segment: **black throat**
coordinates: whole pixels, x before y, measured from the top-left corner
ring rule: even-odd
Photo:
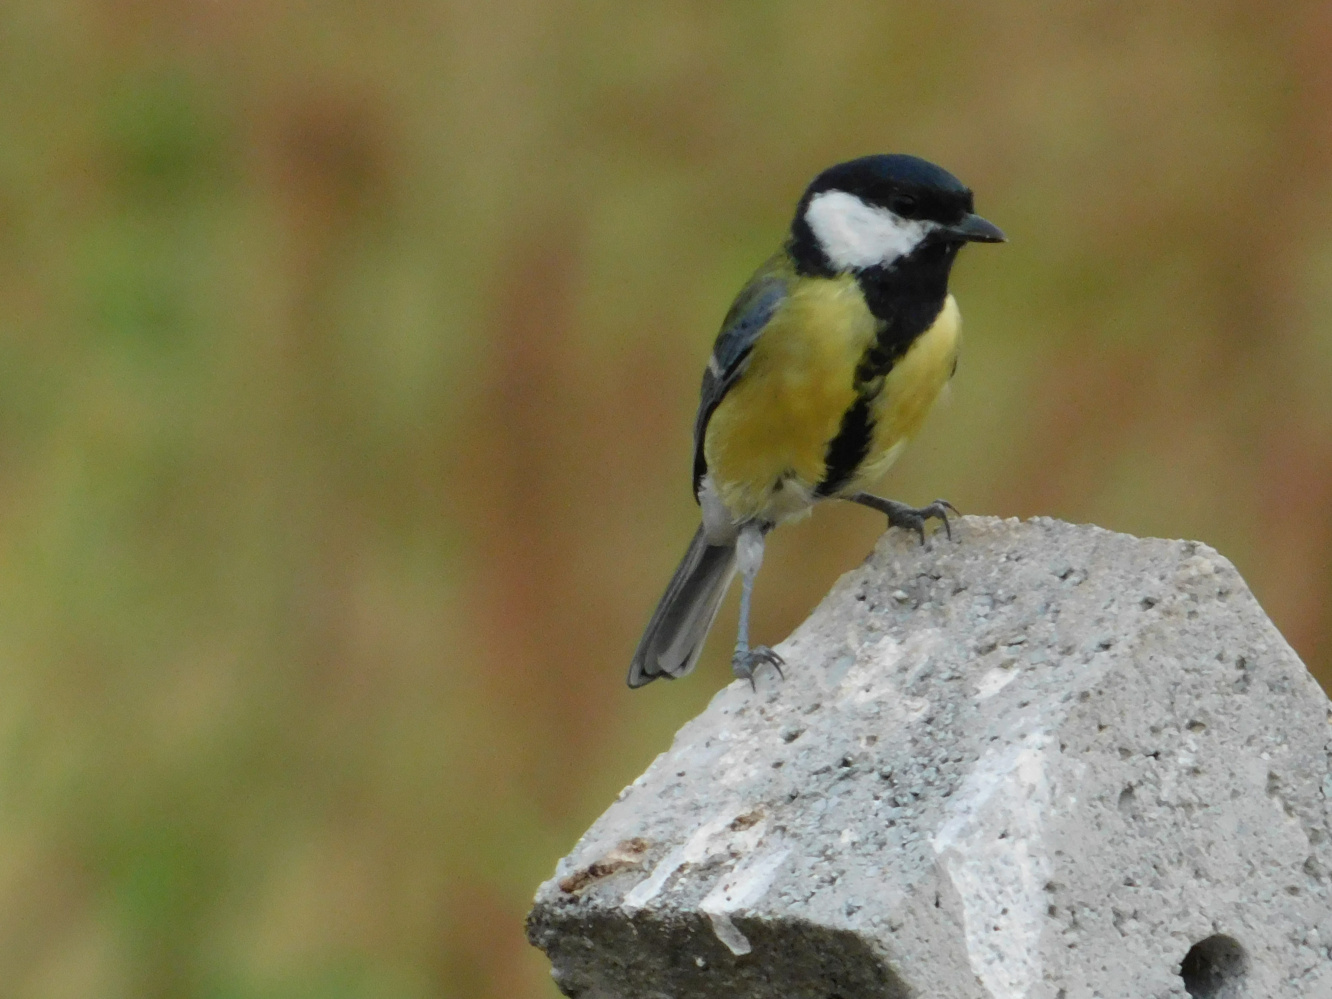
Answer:
[[[871,312],[881,324],[875,348],[887,350],[895,361],[916,338],[930,328],[941,310],[948,293],[948,278],[960,244],[949,242],[929,242],[888,267],[878,266],[859,271],[856,278]]]
[[[871,311],[885,326],[879,337],[890,343],[901,343],[903,350],[920,334],[929,328],[947,296],[947,282],[961,242],[927,240],[913,252],[887,266],[876,266],[854,272]],[[799,210],[792,227],[786,248],[798,274],[807,277],[833,278],[841,273],[831,265],[804,216],[804,210]]]

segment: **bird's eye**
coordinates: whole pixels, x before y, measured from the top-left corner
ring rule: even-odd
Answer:
[[[904,216],[910,216],[917,206],[917,199],[913,196],[909,194],[898,194],[891,199],[889,206],[896,214]]]

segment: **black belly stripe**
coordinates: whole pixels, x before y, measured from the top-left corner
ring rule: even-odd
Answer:
[[[868,455],[873,432],[873,423],[870,413],[874,395],[861,393],[843,416],[838,432],[828,446],[825,459],[826,467],[824,478],[817,486],[815,492],[817,496],[830,496],[848,482]]]
[[[867,305],[880,324],[877,335],[858,363],[852,380],[857,397],[842,419],[837,433],[826,448],[824,478],[814,489],[817,497],[834,495],[852,480],[868,456],[874,432],[873,409],[884,387],[886,376],[922,334],[929,332],[940,314],[947,294],[947,276],[957,249],[955,244],[927,242],[908,259],[898,262],[892,269],[872,268],[856,276]]]
[[[873,408],[884,388],[886,376],[901,357],[905,355],[918,338],[932,328],[942,306],[942,302],[935,306],[899,316],[897,322],[885,323],[879,334],[861,358],[854,373],[855,401],[843,416],[838,432],[829,443],[826,452],[824,477],[815,490],[816,496],[825,497],[835,494],[853,478],[869,454],[874,431]]]
[[[874,431],[873,408],[884,387],[886,376],[900,357],[904,355],[914,341],[900,338],[895,341],[884,334],[892,331],[892,327],[886,326],[865,352],[857,365],[854,376],[854,384],[857,394],[856,400],[843,416],[838,432],[828,445],[825,456],[825,475],[814,491],[817,496],[829,496],[841,489],[855,474],[868,455]]]

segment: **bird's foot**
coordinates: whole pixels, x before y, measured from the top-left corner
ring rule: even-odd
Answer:
[[[757,646],[750,649],[736,648],[732,658],[732,667],[735,677],[749,681],[752,689],[756,691],[755,674],[762,665],[769,665],[784,679],[782,667],[785,663],[784,659],[772,649],[766,646]]]
[[[938,519],[942,522],[947,537],[951,540],[951,527],[947,512],[958,513],[955,507],[946,500],[940,499],[920,508],[914,508],[900,502],[864,493],[858,493],[848,498],[854,502],[876,509],[887,516],[889,526],[903,528],[917,532],[923,544],[925,540],[925,522],[932,518]]]

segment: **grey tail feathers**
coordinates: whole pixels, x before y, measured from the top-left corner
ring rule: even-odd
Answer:
[[[661,676],[673,679],[689,673],[695,666],[724,596],[736,570],[736,549],[734,544],[710,545],[705,538],[704,529],[701,525],[674,574],[641,639],[630,666],[627,681],[631,688],[640,687]]]

